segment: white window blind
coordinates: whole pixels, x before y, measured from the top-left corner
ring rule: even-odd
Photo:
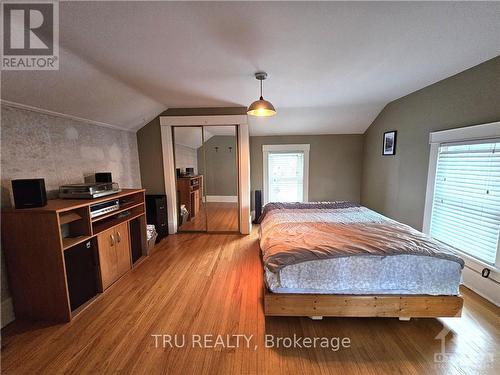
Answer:
[[[268,152],[268,189],[269,193],[268,202],[302,202],[304,189],[304,152]]]
[[[482,143],[456,144],[444,144],[439,147],[431,221],[430,232],[431,236],[461,251],[489,264],[495,264],[500,230],[500,143],[496,140]]]

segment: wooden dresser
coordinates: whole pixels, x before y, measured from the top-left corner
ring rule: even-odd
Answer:
[[[203,188],[203,176],[201,175],[190,177],[177,177],[177,189],[178,193],[179,205],[185,205],[189,213],[189,220],[195,217],[200,211]]]
[[[91,200],[77,200],[61,199],[49,200],[47,205],[39,208],[23,209],[10,209],[2,211],[2,245],[7,265],[10,289],[12,293],[16,318],[23,318],[67,322],[92,302],[111,285],[138,263],[147,253],[147,243],[144,194],[144,189],[124,189],[119,193]],[[91,219],[91,204],[119,201],[119,209]]]

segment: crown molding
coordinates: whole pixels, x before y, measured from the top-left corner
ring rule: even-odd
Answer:
[[[0,101],[1,105],[39,113],[43,114],[76,121],[83,122],[94,125],[102,127],[111,128],[111,129],[125,131],[135,133],[135,129],[125,129],[116,125],[111,124],[88,119],[80,117],[62,113],[44,109],[37,107],[1,99]]]

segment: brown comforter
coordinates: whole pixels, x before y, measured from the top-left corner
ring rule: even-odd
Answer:
[[[463,267],[464,261],[453,253],[453,249],[408,226],[387,218],[369,209],[345,202],[315,204],[273,204],[266,206],[261,222],[261,247],[265,266],[272,272],[276,272],[286,266],[313,260],[352,256],[364,256],[371,255],[380,256],[407,255],[428,256],[457,262]]]

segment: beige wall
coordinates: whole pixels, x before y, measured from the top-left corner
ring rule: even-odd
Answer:
[[[206,185],[206,195],[211,196],[237,196],[238,182],[237,163],[238,157],[236,147],[237,145],[236,136],[212,136],[203,146],[198,149],[198,159],[199,173],[204,175],[204,181]],[[203,163],[203,154],[204,153],[205,160]],[[215,147],[219,147],[216,152]],[[228,147],[232,148],[231,152]]]
[[[44,178],[49,197],[56,197],[58,188],[61,184],[82,183],[86,176],[91,176],[96,172],[111,171],[114,179],[120,186],[136,188],[140,187],[139,163],[136,138],[134,133],[96,126],[88,123],[61,118],[35,112],[2,105],[1,110],[2,129],[1,140],[1,171],[2,207],[11,206],[11,180],[19,178]],[[8,288],[3,256],[1,266],[1,300],[6,301],[10,296]]]
[[[312,135],[310,136],[258,136],[250,137],[250,156],[252,209],[254,205],[254,190],[262,190],[263,184],[263,159],[262,146],[274,144],[310,144],[309,181],[309,201],[322,201],[345,200],[360,202],[360,186],[362,165],[363,135]]]
[[[394,219],[410,225],[421,230],[423,217],[429,153],[429,133],[434,131],[500,121],[500,56],[477,66],[399,99],[388,104],[371,125],[365,134],[363,170],[361,199],[362,204]],[[395,156],[382,156],[382,142],[383,132],[397,129],[397,144]]]
[[[147,194],[165,194],[163,161],[160,122],[159,117],[158,116],[138,131],[136,135],[137,137],[138,150],[140,166],[140,175],[143,188],[145,188]]]

